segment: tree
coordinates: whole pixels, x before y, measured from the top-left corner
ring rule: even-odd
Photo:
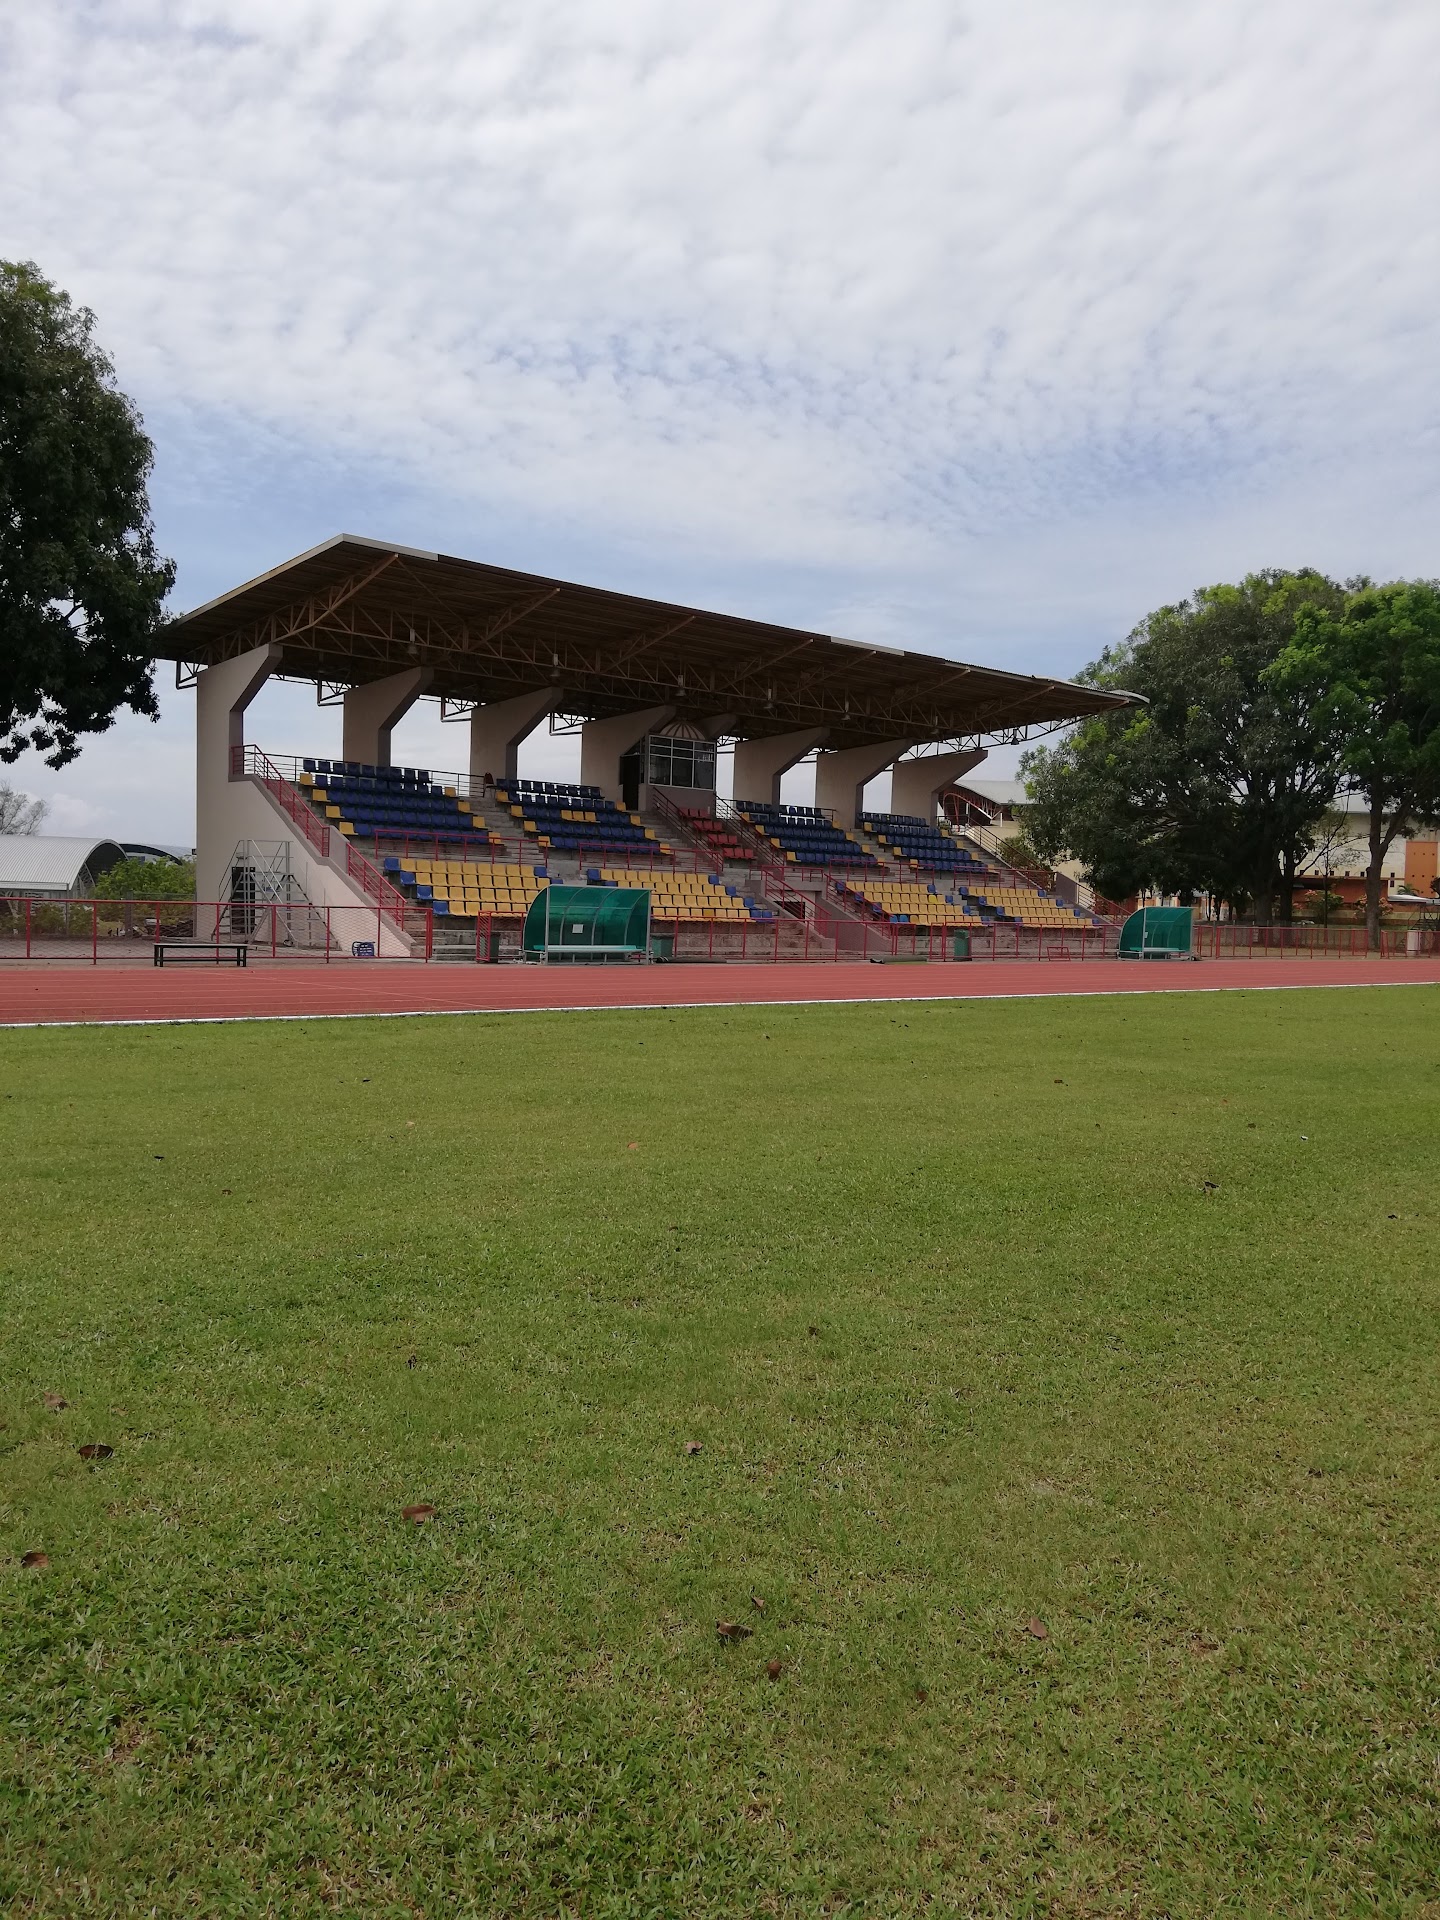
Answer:
[[[111,363],[94,341],[94,316],[44,279],[33,264],[0,262],[0,761],[12,762],[29,746],[58,768],[77,757],[81,736],[108,729],[120,707],[155,718],[151,654],[175,568],[155,550],[146,491],[154,453],[133,404],[117,388]]]
[[[1300,692],[1267,678],[1267,671],[1293,638],[1297,617],[1307,606],[1339,611],[1346,591],[1316,571],[1270,571],[1197,591],[1190,600],[1157,610],[1079,677],[1084,683],[1138,692],[1149,704],[1088,719],[1055,749],[1034,751],[1021,762],[1031,801],[1026,817],[1026,834],[1044,860],[1077,858],[1097,892],[1116,900],[1150,888],[1189,899],[1205,891],[1262,920],[1290,916],[1296,873],[1341,779],[1339,727]]]
[[[1336,728],[1344,736],[1343,767],[1353,788],[1370,808],[1365,914],[1370,947],[1379,948],[1385,858],[1395,839],[1414,825],[1440,819],[1440,582],[1421,581],[1362,586],[1341,609],[1310,608],[1297,620],[1294,638],[1270,671],[1271,683],[1308,701],[1317,726]]]
[[[112,866],[95,882],[94,893],[97,898],[111,900],[161,900],[176,899],[193,900],[195,893],[195,867],[193,861],[178,862],[147,860],[132,855]]]
[[[0,782],[0,835],[32,835],[37,832],[48,810],[44,800],[35,798]]]

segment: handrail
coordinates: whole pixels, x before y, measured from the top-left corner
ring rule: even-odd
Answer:
[[[258,777],[323,858],[330,858],[330,827],[318,818],[308,800],[263,751],[250,742],[232,750],[232,777],[249,775]],[[401,932],[406,934],[405,916],[416,908],[345,836],[345,842],[347,876],[358,881],[363,891],[376,902],[377,908]]]
[[[319,904],[306,900],[88,899],[0,896],[0,959],[71,959],[84,952],[92,965],[124,961],[146,943],[161,939],[244,945],[252,954],[278,959],[340,955],[347,941],[369,947],[378,955],[386,914],[378,904]],[[410,958],[431,959],[433,915],[409,902]]]
[[[649,796],[650,807],[671,830],[685,839],[696,863],[693,871],[713,872],[724,867],[723,857],[717,859],[714,849],[705,844],[702,836],[698,834],[677,805],[666,795],[651,788]],[[714,817],[719,820],[718,812]]]
[[[329,857],[330,829],[328,823],[321,821],[301,792],[262,750],[252,744],[232,748],[231,778],[239,778],[248,774],[258,778],[297,825],[322,857]]]
[[[836,861],[820,863],[792,862],[778,858],[769,838],[762,830],[746,819],[735,803],[716,797],[717,816],[734,824],[740,834],[748,834],[755,843],[760,861],[768,868],[772,867],[780,872],[787,872],[793,866],[824,874],[845,871],[888,872],[890,863],[877,859],[874,865],[867,865],[863,859],[852,863]]]

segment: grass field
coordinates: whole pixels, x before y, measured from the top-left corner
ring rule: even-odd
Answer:
[[[4,1382],[0,1906],[20,1915],[1188,1915],[1440,1914],[1437,1756],[1440,988],[0,1034]]]

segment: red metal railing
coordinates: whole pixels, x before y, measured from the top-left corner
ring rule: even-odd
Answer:
[[[302,789],[295,785],[280,766],[255,745],[248,743],[232,750],[232,778],[250,776],[259,779],[322,857],[331,858],[331,831],[327,822],[322,821]],[[383,872],[361,853],[346,836],[339,836],[345,842],[345,870],[397,929],[411,936],[413,931],[406,920],[416,912],[416,905],[387,880]]]
[[[358,952],[383,956],[387,933],[394,930],[390,915],[378,905],[316,905],[304,902],[61,899],[0,896],[0,960],[83,962],[90,965],[147,963],[156,941],[181,942],[200,946],[245,944],[252,956],[329,962]],[[403,930],[410,939],[407,957],[429,960],[433,954],[433,914],[408,901]]]
[[[231,778],[239,778],[248,775],[258,778],[321,856],[329,857],[330,825],[321,819],[305,796],[280,767],[257,747],[247,744],[232,749]]]

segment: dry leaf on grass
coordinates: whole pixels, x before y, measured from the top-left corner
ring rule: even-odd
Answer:
[[[57,1393],[51,1392],[46,1392],[43,1397],[43,1403],[46,1409],[52,1411],[58,1411],[66,1409],[69,1404],[65,1398]]]
[[[1025,1631],[1038,1640],[1046,1640],[1049,1636],[1049,1631],[1046,1625],[1033,1615],[1026,1623]]]
[[[81,1445],[78,1449],[79,1456],[86,1461],[103,1461],[112,1457],[114,1448],[106,1443],[94,1442]]]
[[[436,1508],[430,1503],[417,1503],[404,1507],[402,1516],[406,1521],[415,1524],[421,1524],[433,1521],[436,1517]]]
[[[47,1568],[50,1564],[48,1554],[40,1550],[31,1550],[22,1555],[20,1563],[23,1568],[42,1569]]]
[[[639,1146],[639,1142],[635,1141],[627,1142],[627,1150],[632,1151],[638,1150]]]
[[[724,1640],[733,1642],[752,1636],[752,1629],[738,1622],[721,1620],[716,1622],[716,1633]]]
[[[694,1456],[699,1454],[702,1450],[702,1443],[693,1440],[685,1443],[684,1451],[687,1456]]]
[[[773,1682],[779,1679],[783,1670],[783,1664],[779,1658],[772,1658],[767,1664],[766,1671],[768,1679]]]
[[[753,1593],[750,1595],[750,1603],[752,1608],[761,1613],[765,1612],[765,1602],[763,1598]]]
[[[927,1688],[922,1685],[917,1685],[914,1690],[914,1696],[918,1704],[923,1704],[927,1702],[929,1697]]]

